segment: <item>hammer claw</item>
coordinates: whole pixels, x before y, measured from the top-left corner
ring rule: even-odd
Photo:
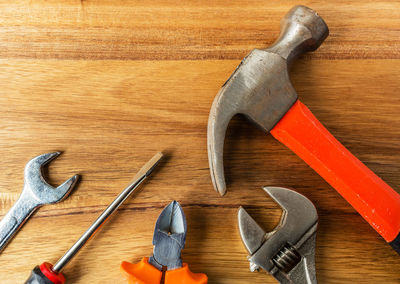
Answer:
[[[209,117],[208,124],[208,156],[210,164],[210,170],[212,181],[214,185],[215,190],[222,196],[226,193],[226,185],[224,175],[223,155],[225,134],[229,123],[231,119],[237,112],[232,106],[228,104],[224,104],[223,97],[219,95],[224,92],[220,92],[217,96],[212,105]],[[224,111],[220,111],[222,107]]]

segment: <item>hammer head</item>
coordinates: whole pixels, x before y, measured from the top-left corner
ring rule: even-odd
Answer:
[[[288,68],[295,59],[303,53],[317,49],[328,35],[328,28],[322,18],[314,11],[304,6],[294,6],[281,21],[281,35],[274,44],[268,48],[263,50],[255,49],[244,59],[218,93],[211,108],[208,124],[208,153],[212,180],[215,188],[221,195],[225,194],[226,188],[223,165],[223,147],[226,130],[230,120],[235,114],[242,114],[267,132],[271,130],[297,100],[297,95],[289,79]]]

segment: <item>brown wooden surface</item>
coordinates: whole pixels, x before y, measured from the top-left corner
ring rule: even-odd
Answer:
[[[229,193],[221,199],[212,189],[207,159],[206,130],[209,108],[218,90],[244,56],[253,48],[269,46],[278,35],[280,18],[297,2],[293,1],[156,1],[0,1],[0,156],[0,215],[4,215],[17,199],[23,186],[23,168],[30,158],[49,151],[60,150],[65,152],[48,170],[49,180],[56,185],[75,173],[83,175],[80,184],[70,197],[62,203],[42,207],[26,224],[0,256],[0,283],[22,283],[35,265],[45,261],[55,262],[78,238],[129,181],[136,172],[156,151],[163,150],[168,157],[135,197],[128,200],[119,212],[64,270],[71,283],[127,283],[118,271],[121,260],[135,262],[151,254],[154,223],[162,208],[174,198],[183,205],[188,221],[187,245],[182,255],[193,271],[208,273],[210,283],[276,283],[272,277],[264,273],[250,273],[236,225],[236,209],[242,204],[268,230],[278,223],[281,211],[260,188],[264,185],[291,186],[315,202],[320,218],[317,239],[317,274],[320,283],[400,283],[400,258],[366,222],[324,181],[288,149],[241,118],[234,119],[227,133],[225,160]],[[318,51],[304,56],[294,65],[291,76],[301,99],[339,140],[398,192],[400,181],[400,67],[400,1],[339,0],[335,1],[303,1],[324,17],[332,33]]]

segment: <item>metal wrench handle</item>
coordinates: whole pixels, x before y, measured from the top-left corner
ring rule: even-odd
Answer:
[[[303,261],[302,261],[292,270],[289,279],[281,274],[274,275],[277,280],[278,280],[280,284],[317,284],[317,281],[315,273],[310,275],[309,275],[304,272],[308,272],[308,268],[306,268],[307,264]]]
[[[32,214],[41,204],[35,201],[26,189],[24,188],[19,198],[13,206],[5,216],[0,222],[0,253],[4,248],[26,221]]]

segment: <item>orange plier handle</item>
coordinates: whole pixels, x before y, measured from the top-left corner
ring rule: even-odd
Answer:
[[[144,257],[138,264],[134,264],[127,262],[122,262],[120,268],[122,273],[128,280],[129,284],[160,284],[162,276],[162,272],[160,271],[148,262],[148,258]],[[177,269],[171,270],[165,272],[165,284],[208,284],[208,278],[205,274],[201,273],[193,273],[190,271],[187,263],[183,263],[182,267]]]

